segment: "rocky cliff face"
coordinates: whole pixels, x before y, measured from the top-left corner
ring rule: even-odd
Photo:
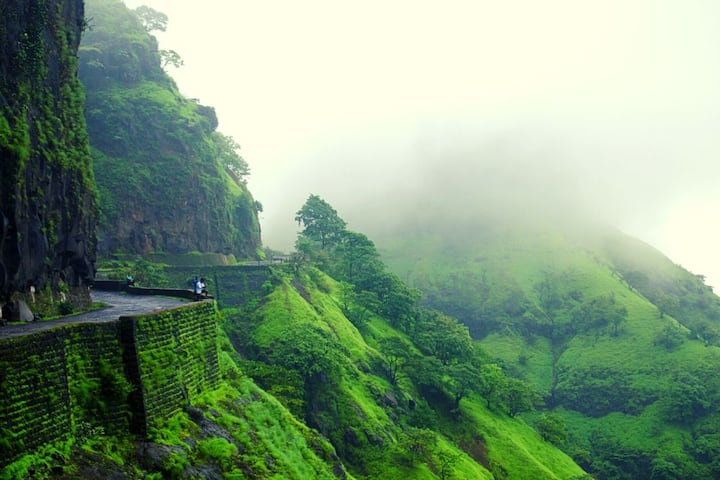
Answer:
[[[118,0],[87,0],[87,16],[93,20],[80,48],[80,77],[85,87],[87,102],[86,118],[100,200],[100,211],[98,254],[103,256],[118,252],[144,254],[155,252],[186,253],[194,251],[232,254],[240,258],[254,258],[260,245],[260,231],[257,215],[259,208],[242,179],[229,174],[247,167],[236,152],[234,141],[217,131],[218,121],[214,109],[182,96],[172,79],[163,71],[157,41],[145,28],[137,15]]]
[[[57,287],[62,281],[71,287],[84,284],[93,278],[95,249],[96,197],[83,110],[84,100],[77,74],[77,51],[84,22],[84,5],[82,0],[1,0],[0,5],[0,300],[8,298],[14,291],[26,291],[31,285],[40,290],[48,284]]]

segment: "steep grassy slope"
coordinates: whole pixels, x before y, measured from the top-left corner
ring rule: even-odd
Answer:
[[[230,314],[226,326],[237,350],[266,366],[255,370],[257,381],[272,388],[272,376],[284,377],[287,388],[277,394],[286,405],[294,405],[296,413],[330,440],[343,461],[357,477],[379,479],[412,478],[416,479],[451,478],[565,479],[582,476],[583,472],[574,462],[544,440],[525,422],[486,407],[484,398],[470,395],[463,401],[459,411],[449,412],[442,396],[430,396],[428,402],[407,375],[401,375],[395,385],[389,379],[381,346],[388,337],[407,338],[382,319],[374,316],[359,330],[343,314],[341,286],[320,271],[310,268],[295,276],[289,273],[277,275],[267,295],[256,302],[257,306]],[[271,365],[281,370],[270,374]]]
[[[238,147],[234,140],[217,131],[218,121],[214,109],[182,96],[173,81],[161,68],[162,52],[135,12],[127,9],[120,0],[93,0],[87,2],[87,16],[93,19],[80,47],[80,77],[85,87],[87,100],[86,116],[100,199],[99,249],[102,255],[114,252],[142,254],[157,252],[180,254],[194,251],[233,254],[239,258],[254,258],[260,245],[260,233],[257,212],[260,207],[248,190],[243,178],[249,172],[247,164],[237,153]]]
[[[717,421],[716,403],[720,396],[720,378],[716,373],[720,360],[720,349],[714,345],[719,299],[695,276],[675,265],[654,249],[612,230],[562,231],[555,229],[505,228],[450,240],[438,235],[425,235],[385,244],[385,259],[398,274],[425,293],[427,304],[452,314],[465,323],[482,346],[503,365],[506,372],[530,382],[545,396],[546,404],[567,421],[569,437],[563,447],[583,466],[603,479],[672,478],[717,478],[717,462],[708,455],[720,446],[708,431]]]

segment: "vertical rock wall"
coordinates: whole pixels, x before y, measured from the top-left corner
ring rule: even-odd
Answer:
[[[40,290],[49,283],[56,287],[61,281],[73,286],[87,284],[94,275],[96,208],[96,196],[84,116],[84,96],[77,74],[77,51],[84,22],[84,5],[82,0],[1,0],[0,5],[0,303],[15,291],[26,291],[32,285]]]

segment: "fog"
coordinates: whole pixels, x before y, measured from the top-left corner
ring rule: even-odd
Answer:
[[[125,1],[132,8],[144,4],[169,15],[167,32],[155,32],[162,48],[178,51],[186,65],[169,71],[185,95],[217,109],[221,131],[235,138],[251,168],[248,187],[265,208],[261,218],[265,245],[290,250],[298,230],[292,218],[311,192],[331,203],[352,228],[374,237],[408,217],[421,222],[425,213],[461,219],[476,209],[499,213],[506,208],[583,215],[609,222],[651,244],[691,271],[708,276],[708,284],[720,286],[720,228],[716,220],[719,206],[720,150],[720,3],[711,0],[547,1],[346,2],[338,1],[275,2],[158,0]]]

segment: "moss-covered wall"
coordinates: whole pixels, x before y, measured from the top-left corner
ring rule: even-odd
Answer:
[[[125,379],[118,323],[70,325],[26,336],[7,339],[0,342],[0,349],[3,353],[0,363],[0,465],[7,463],[17,456],[50,441],[58,440],[81,428],[100,425],[108,431],[128,430],[128,407],[120,394],[129,392],[130,386]]]
[[[67,367],[64,361],[66,344],[63,331],[53,331],[21,338],[6,340],[0,343],[4,358],[0,361],[0,465],[5,465],[25,451],[29,451],[48,441],[60,438],[71,430],[71,424],[67,377]]]
[[[205,389],[215,388],[218,380],[218,362],[216,342],[216,310],[213,302],[202,302],[156,313],[133,317],[124,317],[115,322],[68,325],[26,336],[0,340],[0,467],[44,444],[62,439],[89,428],[101,427],[108,433],[127,431],[145,433],[172,413],[184,407]]]
[[[137,364],[140,380],[146,433],[161,424],[163,420],[190,403],[194,398],[205,390],[218,386],[219,370],[217,350],[217,331],[216,318],[217,312],[213,303],[208,301],[155,314],[151,314],[130,318],[122,320],[132,322],[137,352]]]
[[[174,288],[191,288],[191,281],[194,276],[205,277],[209,292],[216,300],[220,308],[236,307],[244,305],[258,297],[262,291],[263,284],[271,278],[272,273],[270,268],[266,264],[250,265],[214,266],[204,268],[193,266],[176,266],[166,267],[163,271]]]

